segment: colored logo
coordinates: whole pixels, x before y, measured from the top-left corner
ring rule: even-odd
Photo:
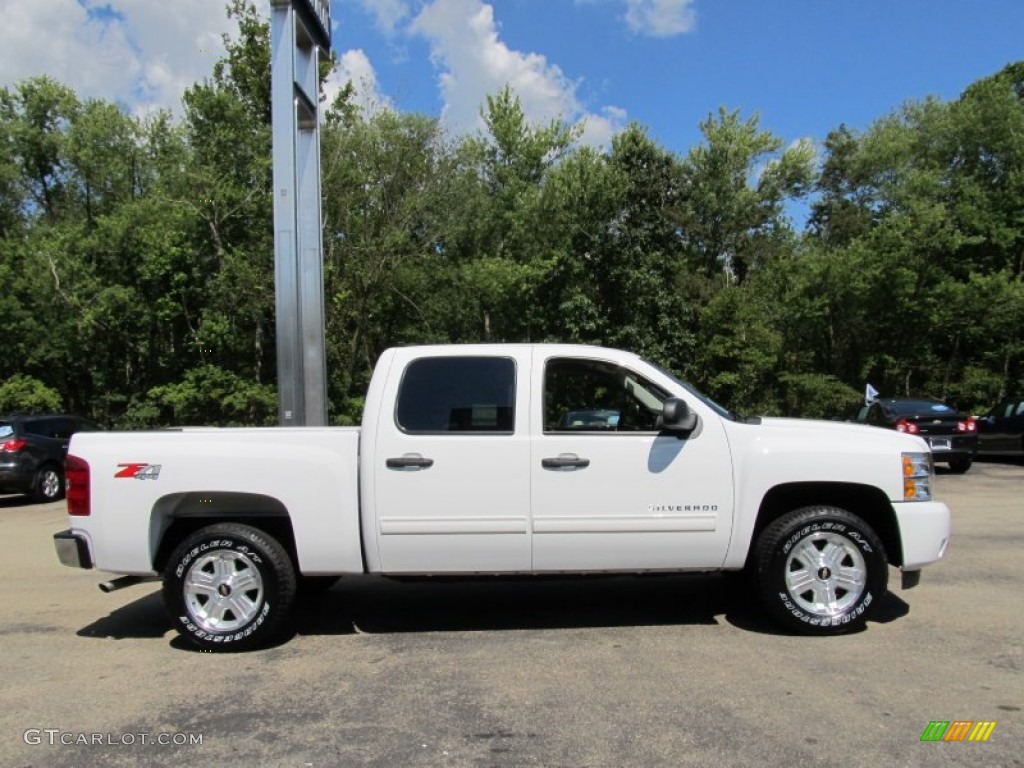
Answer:
[[[113,476],[116,478],[132,478],[142,480],[150,479],[156,481],[159,477],[161,469],[161,465],[157,465],[144,463],[122,463],[117,465],[121,469]]]
[[[997,723],[993,721],[930,721],[921,736],[920,741],[925,742],[931,742],[944,741],[948,742],[977,741],[988,741]]]

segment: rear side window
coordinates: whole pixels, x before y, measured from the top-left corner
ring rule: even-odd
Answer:
[[[75,421],[70,418],[56,418],[52,420],[53,426],[52,436],[59,439],[69,439],[75,430]]]
[[[1016,412],[1015,415],[1024,415],[1024,401],[1021,401],[1017,406]]]
[[[24,422],[23,430],[28,434],[50,438],[55,438],[56,419],[49,418],[41,419],[28,420]]]
[[[396,421],[399,428],[408,433],[432,433],[482,432],[512,434],[515,423],[515,362],[510,358],[468,357],[437,357],[416,359],[406,369],[401,383],[396,410]]]

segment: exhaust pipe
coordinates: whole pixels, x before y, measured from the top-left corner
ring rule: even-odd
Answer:
[[[105,593],[109,593],[144,582],[158,580],[157,576],[145,576],[127,575],[105,582],[98,584],[100,590]]]

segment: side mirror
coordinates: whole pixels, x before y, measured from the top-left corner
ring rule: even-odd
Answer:
[[[698,424],[698,415],[691,411],[684,400],[674,397],[669,397],[663,404],[663,410],[659,422],[659,427],[664,430],[682,433],[688,433],[694,431]]]

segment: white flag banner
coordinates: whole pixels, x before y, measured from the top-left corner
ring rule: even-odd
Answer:
[[[869,382],[865,389],[865,405],[868,406],[872,404],[877,400],[879,393]]]

